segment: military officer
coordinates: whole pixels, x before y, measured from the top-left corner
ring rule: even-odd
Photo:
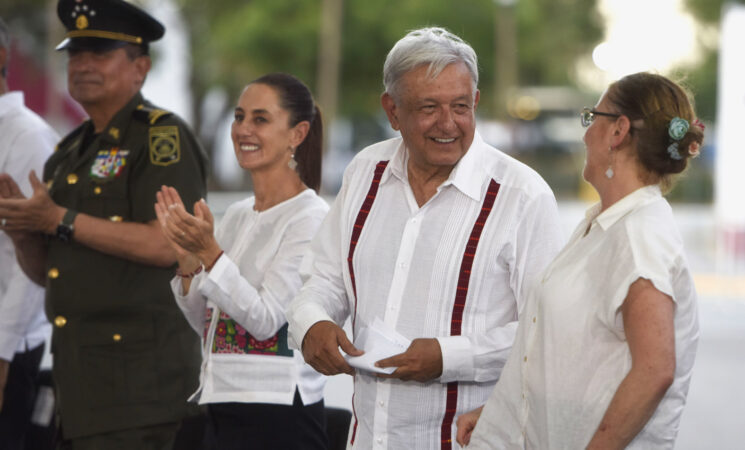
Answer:
[[[185,400],[197,387],[200,356],[199,342],[175,304],[168,282],[173,275],[175,257],[161,234],[154,212],[155,192],[163,185],[176,186],[189,206],[205,195],[206,159],[199,144],[182,119],[147,102],[139,93],[151,65],[147,44],[162,37],[165,28],[147,13],[121,0],[59,0],[58,15],[68,32],[58,49],[68,51],[68,89],[90,118],[63,139],[45,165],[42,182],[32,173],[33,196],[24,199],[8,174],[0,177],[0,226],[11,236],[25,272],[38,283],[47,286],[46,312],[54,326],[52,345],[54,374],[64,449],[171,449],[182,419],[193,411]]]

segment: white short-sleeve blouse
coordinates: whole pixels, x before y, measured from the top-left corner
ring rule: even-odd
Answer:
[[[564,248],[546,270],[538,283],[529,290],[525,313],[521,317],[515,345],[500,378],[483,411],[468,448],[580,449],[586,446],[595,432],[616,390],[631,367],[631,357],[624,331],[621,307],[633,282],[640,278],[649,279],[658,290],[671,297],[675,303],[674,317],[676,362],[675,378],[654,414],[628,447],[634,449],[673,448],[691,377],[699,331],[695,288],[684,254],[682,240],[675,224],[670,206],[662,196],[658,185],[638,189],[599,214],[600,204],[591,208]]]

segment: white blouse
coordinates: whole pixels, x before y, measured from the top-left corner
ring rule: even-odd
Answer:
[[[596,430],[614,394],[631,367],[631,357],[624,331],[621,308],[631,284],[640,278],[649,279],[658,290],[672,298],[675,303],[674,317],[676,364],[675,378],[654,414],[627,448],[634,449],[662,449],[673,448],[692,373],[699,332],[695,286],[684,255],[682,240],[675,224],[670,206],[662,196],[658,186],[648,186],[637,190],[599,214],[600,204],[591,208],[564,248],[546,270],[540,282],[529,291],[525,312],[521,319],[515,345],[498,383],[485,406],[468,448],[531,449],[584,449]]]
[[[198,398],[200,403],[234,402],[292,404],[296,386],[305,405],[322,400],[325,377],[305,364],[301,354],[288,348],[285,309],[301,286],[299,267],[310,242],[328,210],[328,205],[309,188],[294,197],[261,212],[254,211],[254,197],[230,205],[216,231],[216,238],[224,252],[209,273],[202,272],[194,278],[188,294],[183,296],[181,282],[177,276],[170,282],[177,302],[193,329],[202,336],[203,358],[199,388],[192,399]]]
[[[485,403],[509,354],[514,339],[523,288],[541,273],[563,244],[555,199],[548,185],[533,170],[485,143],[477,133],[471,146],[433,197],[419,207],[408,182],[407,165],[408,152],[401,137],[382,142],[362,150],[346,169],[342,188],[311,247],[311,253],[303,267],[310,276],[288,311],[292,343],[299,346],[307,330],[319,320],[332,320],[341,325],[348,316],[354,324],[354,333],[379,318],[406,338],[437,338],[442,352],[442,376],[425,384],[378,378],[361,370],[356,371],[353,401],[354,413],[349,442],[354,436],[354,448],[441,448],[441,441],[451,440],[456,449],[454,414],[467,411]],[[353,248],[352,273],[348,256]],[[374,172],[381,178],[374,183]]]

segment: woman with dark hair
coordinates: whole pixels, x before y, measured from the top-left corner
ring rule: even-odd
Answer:
[[[272,73],[251,82],[243,91],[236,106],[231,135],[238,164],[251,173],[255,195],[230,206],[213,235],[213,216],[203,199],[197,202],[192,216],[185,210],[177,192],[166,186],[158,193],[155,208],[164,233],[178,257],[178,272],[171,285],[178,304],[194,330],[203,337],[203,361],[199,388],[192,398],[208,406],[210,418],[208,429],[212,447],[222,449],[265,448],[326,449],[325,419],[323,399],[324,377],[305,364],[301,354],[288,348],[285,309],[301,286],[299,267],[307,247],[328,210],[328,205],[316,194],[320,184],[322,146],[322,122],[320,113],[307,87],[292,75]]]
[[[671,187],[672,177],[685,169],[690,159],[698,155],[703,139],[703,126],[697,119],[688,95],[679,85],[662,76],[639,72],[612,83],[594,108],[585,108],[581,115],[587,154],[583,177],[597,190],[601,201],[590,209],[568,242],[534,286],[529,289],[512,352],[496,386],[484,408],[462,415],[458,420],[458,441],[469,448],[534,449],[673,449],[691,377],[699,333],[695,287],[671,209],[661,193]]]

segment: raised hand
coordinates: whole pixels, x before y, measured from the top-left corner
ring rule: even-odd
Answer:
[[[179,255],[190,253],[195,255],[206,265],[212,263],[221,250],[214,237],[214,219],[204,200],[197,201],[194,206],[195,215],[187,212],[177,191],[171,187],[163,186],[161,191],[157,193],[156,213],[160,222],[164,235],[172,244]]]
[[[29,232],[41,232],[53,235],[65,212],[65,208],[61,207],[54,203],[47,190],[46,186],[39,180],[34,171],[30,171],[29,179],[33,192],[31,198],[25,198],[18,187],[17,183],[7,174],[0,174],[0,226],[13,238]]]

